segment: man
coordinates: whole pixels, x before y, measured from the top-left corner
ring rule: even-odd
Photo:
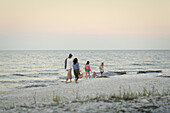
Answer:
[[[72,81],[71,82],[72,76],[72,71],[73,65],[72,54],[69,54],[68,59],[67,57],[67,61],[66,70],[68,71],[66,81],[67,84],[68,82],[68,80],[69,78],[71,83]]]

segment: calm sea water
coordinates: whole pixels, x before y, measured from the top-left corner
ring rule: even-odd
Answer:
[[[64,61],[70,52],[73,54],[73,58],[78,57],[81,69],[85,75],[84,68],[85,64],[88,59],[91,65],[92,71],[99,72],[99,66],[101,62],[104,62],[105,74],[107,76],[111,76],[120,75],[116,72],[126,72],[126,76],[137,74],[138,71],[143,71],[154,70],[152,71],[161,70],[163,75],[169,75],[170,71],[170,50],[143,50],[145,51],[139,50],[140,51],[134,50],[122,50],[106,51],[102,50],[102,51],[97,50],[93,51],[88,51],[77,50],[73,51],[0,51],[0,86],[1,90],[6,90],[18,88],[44,87],[50,85],[57,84],[58,80],[65,79],[66,77],[66,72],[64,68]],[[154,73],[148,73],[148,75]]]

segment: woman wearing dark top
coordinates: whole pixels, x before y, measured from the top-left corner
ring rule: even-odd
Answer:
[[[76,57],[73,61],[73,66],[75,78],[75,79],[76,84],[78,80],[78,76],[80,71],[78,60]]]

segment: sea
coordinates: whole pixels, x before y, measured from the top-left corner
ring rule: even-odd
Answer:
[[[67,72],[64,68],[64,62],[67,57],[71,52],[73,54],[73,58],[78,58],[80,68],[85,76],[85,72],[84,68],[87,61],[90,61],[90,65],[93,72],[95,72],[100,75],[99,68],[101,62],[104,62],[104,76],[119,76],[144,75],[144,74],[149,76],[153,75],[160,76],[170,76],[170,50],[5,50],[0,52],[0,90],[3,91],[27,88],[46,87],[50,85],[54,85],[60,82],[65,80]],[[74,80],[74,74],[73,77]]]

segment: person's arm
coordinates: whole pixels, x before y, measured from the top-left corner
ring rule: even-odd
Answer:
[[[99,66],[100,71],[101,70],[101,66]]]
[[[79,72],[81,72],[80,67],[78,62],[78,66]]]
[[[80,71],[79,63],[77,63],[77,69],[79,69]]]
[[[85,66],[85,73],[86,71],[86,64]]]
[[[70,69],[70,64],[71,66],[69,58],[67,61],[67,68]]]
[[[96,74],[97,78],[98,77],[100,76]]]
[[[71,68],[73,68],[73,61],[71,61]]]

